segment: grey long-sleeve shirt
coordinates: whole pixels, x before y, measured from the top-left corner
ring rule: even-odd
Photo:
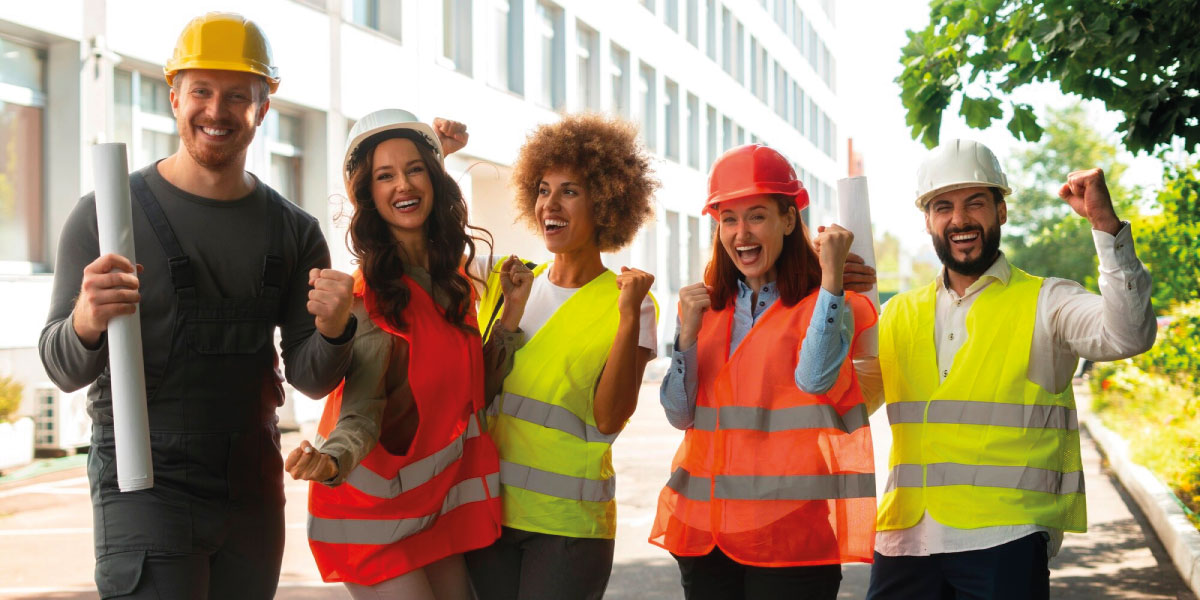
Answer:
[[[197,294],[201,297],[254,297],[260,292],[262,260],[269,250],[268,187],[259,181],[251,194],[238,200],[218,201],[190,194],[168,183],[153,164],[141,170],[195,270]],[[330,267],[329,251],[316,219],[289,202],[283,215],[282,237],[285,286],[280,313],[282,353],[287,381],[306,395],[319,398],[332,390],[341,379],[350,360],[351,344],[332,344],[316,330],[313,316],[306,311],[309,269]],[[38,344],[43,364],[54,384],[69,392],[94,383],[109,362],[106,336],[95,350],[84,347],[73,330],[72,315],[85,267],[99,256],[95,198],[91,193],[80,200],[68,218],[60,238],[50,310]],[[163,377],[172,344],[177,302],[164,251],[146,217],[134,201],[133,225],[137,262],[145,267],[140,277],[142,334],[148,396],[153,394]],[[89,391],[88,411],[96,423],[111,423],[111,405],[98,402],[100,389],[94,384]],[[213,374],[212,385],[221,385],[220,374]]]

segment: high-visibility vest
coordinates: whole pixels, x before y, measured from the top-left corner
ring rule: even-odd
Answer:
[[[617,333],[619,318],[616,274],[607,270],[573,293],[514,356],[514,367],[504,382],[502,392],[489,409],[489,430],[500,452],[500,474],[504,527],[570,537],[613,539],[616,531],[615,477],[611,457],[611,445],[618,435],[599,432],[593,413],[595,389]],[[492,272],[480,310],[480,323],[488,323],[501,295],[498,269]],[[542,275],[550,267],[548,262],[533,269],[534,278]]]
[[[483,359],[479,336],[445,321],[442,310],[420,286],[405,277],[411,296],[405,311],[406,329],[396,330],[376,312],[374,296],[356,273],[355,295],[362,297],[373,323],[409,346],[407,376],[421,421],[405,455],[392,455],[379,442],[349,474],[341,485],[332,487],[316,482],[310,484],[308,529],[309,543],[324,581],[369,585],[393,578],[446,557],[489,545],[500,535],[500,514],[498,456],[494,444],[482,430],[479,415],[483,407]],[[328,399],[317,432],[326,439],[339,419],[344,382]],[[467,325],[477,326],[473,315],[468,314]]]
[[[778,303],[769,308],[730,356],[730,337],[734,308],[705,312],[697,341],[698,385],[695,418],[674,458],[671,477],[660,495],[650,542],[680,556],[706,555],[717,545],[729,557],[742,564],[771,567],[873,562],[875,493],[872,444],[867,411],[851,360],[844,360],[834,386],[825,394],[807,394],[797,387],[794,376],[799,353],[819,294],[814,292],[790,308]],[[854,338],[877,321],[873,305],[865,297],[847,291],[846,298],[855,320]]]
[[[979,294],[966,318],[967,337],[944,381],[939,382],[935,337],[935,301],[938,283],[893,297],[881,320],[879,349],[888,416],[893,437],[888,484],[880,506],[878,521],[879,530],[904,529],[915,525],[926,511],[939,523],[960,529],[1029,524],[1076,532],[1086,530],[1086,510],[1077,416],[1071,386],[1055,394],[1028,380],[1029,357],[1042,279],[1013,268],[1009,283],[993,282]]]

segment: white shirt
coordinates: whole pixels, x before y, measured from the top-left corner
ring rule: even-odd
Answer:
[[[550,283],[548,275],[549,267],[538,277],[534,278],[524,312],[519,324],[526,340],[530,340],[551,317],[579,288],[567,288]],[[650,350],[651,358],[656,357],[657,341],[656,313],[653,301],[648,293],[640,307],[639,339],[638,346]]]
[[[1129,224],[1124,224],[1115,236],[1095,229],[1092,233],[1099,259],[1099,297],[1072,280],[1045,278],[1039,294],[1027,374],[1029,380],[1055,394],[1069,387],[1080,357],[1102,362],[1126,358],[1149,349],[1156,336],[1156,324],[1151,303],[1151,277],[1136,255]],[[938,523],[926,513],[912,528],[876,532],[876,551],[885,556],[917,556],[991,548],[1042,531],[1049,535],[1049,556],[1056,555],[1062,543],[1062,531],[1034,525],[1000,526],[961,530]],[[966,317],[979,292],[995,281],[1006,285],[1012,273],[1004,254],[960,297],[945,285],[944,269],[935,297],[935,342],[940,380],[944,380],[953,367],[954,357],[967,339]],[[882,384],[877,360],[857,366],[870,407],[882,405]]]

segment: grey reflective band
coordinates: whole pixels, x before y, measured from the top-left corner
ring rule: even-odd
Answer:
[[[435,453],[401,468],[393,478],[387,478],[360,464],[349,473],[344,483],[350,485],[366,494],[380,498],[390,499],[425,484],[462,457],[466,440],[480,435],[480,428],[475,414],[468,421],[467,430],[459,437]]]
[[[603,434],[593,425],[589,424],[572,412],[564,407],[505,391],[502,400],[501,411],[508,416],[569,434],[587,442],[597,442],[611,444],[619,434]]]
[[[1077,411],[1066,407],[1050,405],[1033,405],[979,401],[933,400],[928,402],[928,417],[926,422],[926,402],[897,402],[886,405],[890,423],[923,423],[986,425],[1040,429],[1055,429],[1078,430]]]
[[[711,485],[713,481],[709,478],[692,476],[686,469],[680,467],[675,469],[666,485],[688,499],[695,501],[709,501],[711,497]]]
[[[505,486],[519,488],[547,495],[571,500],[597,502],[609,502],[615,498],[615,476],[605,480],[596,480],[559,474],[511,462],[500,460],[500,483]]]
[[[399,519],[338,519],[320,518],[308,515],[308,535],[310,540],[328,543],[382,545],[392,544],[432,527],[439,517],[466,504],[483,501],[496,497],[499,480],[497,473],[486,476],[487,489],[483,478],[476,477],[462,481],[450,488],[438,512],[418,517]]]
[[[866,406],[861,404],[852,408],[844,415],[839,415],[833,405],[817,404],[775,409],[747,406],[724,406],[719,409],[696,406],[693,428],[704,431],[727,430],[748,430],[774,432],[808,429],[837,429],[849,434],[869,424]]]
[[[935,463],[927,466],[924,486],[931,487],[962,485],[1016,489],[1054,494],[1086,493],[1082,471],[1062,472],[1032,467],[987,465],[972,465],[953,463]],[[889,491],[894,487],[922,487],[921,464],[901,464],[893,468],[889,481]]]
[[[683,468],[677,468],[672,474],[667,486],[689,499],[696,501],[709,501],[715,491],[716,499],[729,500],[823,500],[853,498],[874,498],[876,493],[874,475],[870,473],[778,476],[766,475],[717,475],[714,488],[711,479],[693,476]]]

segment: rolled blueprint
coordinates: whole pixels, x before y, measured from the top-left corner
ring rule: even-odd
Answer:
[[[862,176],[838,179],[838,223],[855,235],[849,251],[862,257],[866,265],[875,268],[876,264],[869,204],[867,178]],[[864,351],[869,350],[872,356],[877,355],[878,341],[877,328],[871,328],[861,334],[860,342]],[[877,284],[866,293],[878,312],[879,306]]]
[[[109,321],[107,329],[118,484],[122,492],[153,488],[153,470],[151,457],[139,306],[133,314],[114,317]],[[106,143],[93,146],[96,210],[101,255],[111,253],[121,255],[136,265],[133,233],[131,199],[125,143]]]

